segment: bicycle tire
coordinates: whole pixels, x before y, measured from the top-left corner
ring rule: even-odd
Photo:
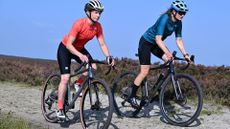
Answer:
[[[91,85],[87,88],[84,90],[81,101],[80,108],[80,115],[82,127],[85,129],[85,128],[90,129],[88,128],[96,129],[94,128],[106,129],[109,127],[112,117],[113,111],[113,107],[112,96],[111,91],[109,87],[104,81],[96,79],[95,79],[91,81]],[[92,103],[90,103],[90,98],[92,99]]]
[[[113,83],[112,91],[114,107],[115,111],[116,114],[121,117],[125,116],[126,117],[134,117],[134,111],[136,115],[137,114],[136,109],[133,108],[127,101],[128,98],[131,92],[131,90],[133,82],[137,75],[135,72],[129,71],[125,71],[118,76]],[[141,94],[140,90],[141,88],[138,89],[137,94],[138,97],[137,98],[139,104],[141,99]]]
[[[49,122],[54,123],[58,121],[57,116],[56,118],[57,103],[58,93],[57,95],[58,88],[60,81],[61,78],[60,74],[53,74],[49,76],[45,82],[45,83],[42,89],[41,104],[42,113],[45,119]]]
[[[185,74],[176,74],[174,77],[176,81],[176,83],[174,84],[180,85],[180,89],[182,91],[182,95],[179,96],[180,100],[176,100],[175,93],[172,83],[173,82],[170,76],[166,79],[166,81],[162,84],[162,88],[160,94],[160,108],[163,116],[166,120],[168,122],[173,125],[180,126],[187,126],[194,122],[198,117],[201,111],[203,103],[203,95],[202,90],[198,82],[191,75]],[[178,91],[179,88],[177,88],[178,92],[179,90]]]

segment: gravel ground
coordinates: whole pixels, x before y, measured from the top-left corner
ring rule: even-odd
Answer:
[[[55,123],[50,123],[46,121],[42,115],[41,110],[41,90],[38,88],[30,88],[26,87],[21,84],[6,83],[0,82],[0,112],[9,113],[9,112],[13,114],[23,118],[27,120],[35,126],[39,126],[45,128],[54,129],[65,128],[74,129],[78,129],[82,128],[81,126],[80,119],[77,119],[70,123],[65,124]],[[223,107],[218,105],[204,104],[203,108],[207,113],[202,113],[200,117],[189,127],[181,127],[173,126],[168,124],[163,121],[159,111],[158,103],[153,103],[146,108],[144,113],[142,117],[138,118],[120,118],[115,114],[113,114],[112,122],[111,123],[109,129],[126,129],[130,128],[135,129],[181,129],[189,128],[188,129],[192,128],[199,129],[230,129],[230,109],[227,107]]]

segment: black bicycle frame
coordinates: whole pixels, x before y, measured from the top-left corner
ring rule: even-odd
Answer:
[[[71,107],[75,104],[75,102],[79,96],[82,91],[87,88],[87,86],[89,87],[91,83],[91,81],[94,77],[93,70],[91,63],[87,63],[89,64],[87,69],[81,70],[80,69],[86,64],[84,63],[82,64],[77,68],[79,69],[76,69],[74,74],[69,76],[71,77],[69,78],[71,78],[80,74],[83,74],[84,72],[88,72],[88,74],[86,78],[83,82],[81,87],[79,87],[79,90],[75,93],[77,94],[73,96],[72,100],[69,104],[69,107],[68,105],[66,110],[68,111],[70,108]],[[91,100],[91,93],[90,95],[90,102]],[[84,85],[87,83],[88,83],[88,85]],[[69,82],[70,84],[70,79]]]
[[[150,92],[152,92],[152,94],[155,94],[159,88],[160,90],[161,88],[161,87],[165,80],[169,77],[170,77],[173,83],[173,90],[174,88],[176,98],[179,99],[179,93],[181,93],[181,90],[179,85],[176,81],[174,77],[175,77],[174,63],[173,62],[174,59],[171,60],[162,65],[158,67],[152,68],[149,69],[151,70],[164,69],[168,69],[167,72],[163,73],[166,75],[160,74],[160,75],[154,85],[151,89]],[[142,87],[142,94],[145,100],[146,98],[149,99],[150,99],[148,88],[148,82],[146,77],[143,82],[145,82],[140,85],[142,85],[141,89]]]
[[[90,100],[91,105],[92,103],[92,95],[90,85],[91,87],[91,82],[94,78],[94,71],[92,65],[94,63],[102,64],[106,64],[105,62],[94,60],[90,60],[88,61],[90,62],[86,63],[79,64],[81,65],[76,69],[74,74],[69,76],[71,77],[69,78],[71,78],[80,74],[82,74],[86,72],[88,72],[86,79],[83,81],[82,85],[72,99],[73,100],[69,103],[69,107],[68,105],[66,110],[68,111],[70,108],[71,107],[72,107],[79,96],[80,94],[83,90],[84,89],[90,88],[89,92]],[[87,65],[88,64],[88,68],[87,68],[83,70],[81,70],[82,68],[83,67]],[[108,74],[111,70],[112,67],[110,67],[108,71],[104,74]],[[98,100],[98,95],[96,96],[97,98]],[[88,83],[87,85],[85,84]],[[70,84],[70,81],[69,82]]]

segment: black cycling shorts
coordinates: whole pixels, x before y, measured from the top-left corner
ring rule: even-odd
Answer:
[[[139,61],[141,65],[150,65],[151,63],[151,53],[158,57],[158,58],[162,59],[162,57],[164,53],[160,47],[156,44],[153,44],[145,40],[144,37],[141,37],[140,41],[139,42],[138,54],[139,56]]]
[[[71,59],[75,59],[76,62],[81,63],[82,63],[82,62],[78,56],[74,55],[67,49],[65,45],[61,42],[58,48],[57,55],[57,56],[59,67],[61,74],[69,74],[70,72]],[[81,50],[80,51],[81,53],[88,56],[89,59],[93,59],[92,58],[89,52],[84,48]]]

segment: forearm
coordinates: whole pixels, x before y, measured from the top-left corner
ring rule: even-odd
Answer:
[[[75,39],[76,38],[70,37],[67,42],[66,47],[71,53],[79,57],[82,56],[82,55],[83,54],[78,51],[76,49],[73,45],[73,43]]]
[[[156,39],[155,40],[157,44],[162,50],[164,53],[169,53],[170,52],[166,46],[165,45],[161,38],[161,36],[156,36]]]
[[[101,37],[97,39],[99,40],[98,41],[101,49],[105,57],[106,55],[106,57],[110,56],[109,50],[104,40],[105,39]]]
[[[81,53],[77,50],[76,49],[73,45],[67,45],[66,48],[73,54],[79,57],[82,56],[82,53]]]
[[[107,45],[105,43],[100,45],[104,55],[107,57],[107,56],[111,56],[110,55]]]
[[[184,46],[183,40],[181,38],[177,38],[176,43],[177,41],[177,45],[182,54],[185,56],[187,53]]]

